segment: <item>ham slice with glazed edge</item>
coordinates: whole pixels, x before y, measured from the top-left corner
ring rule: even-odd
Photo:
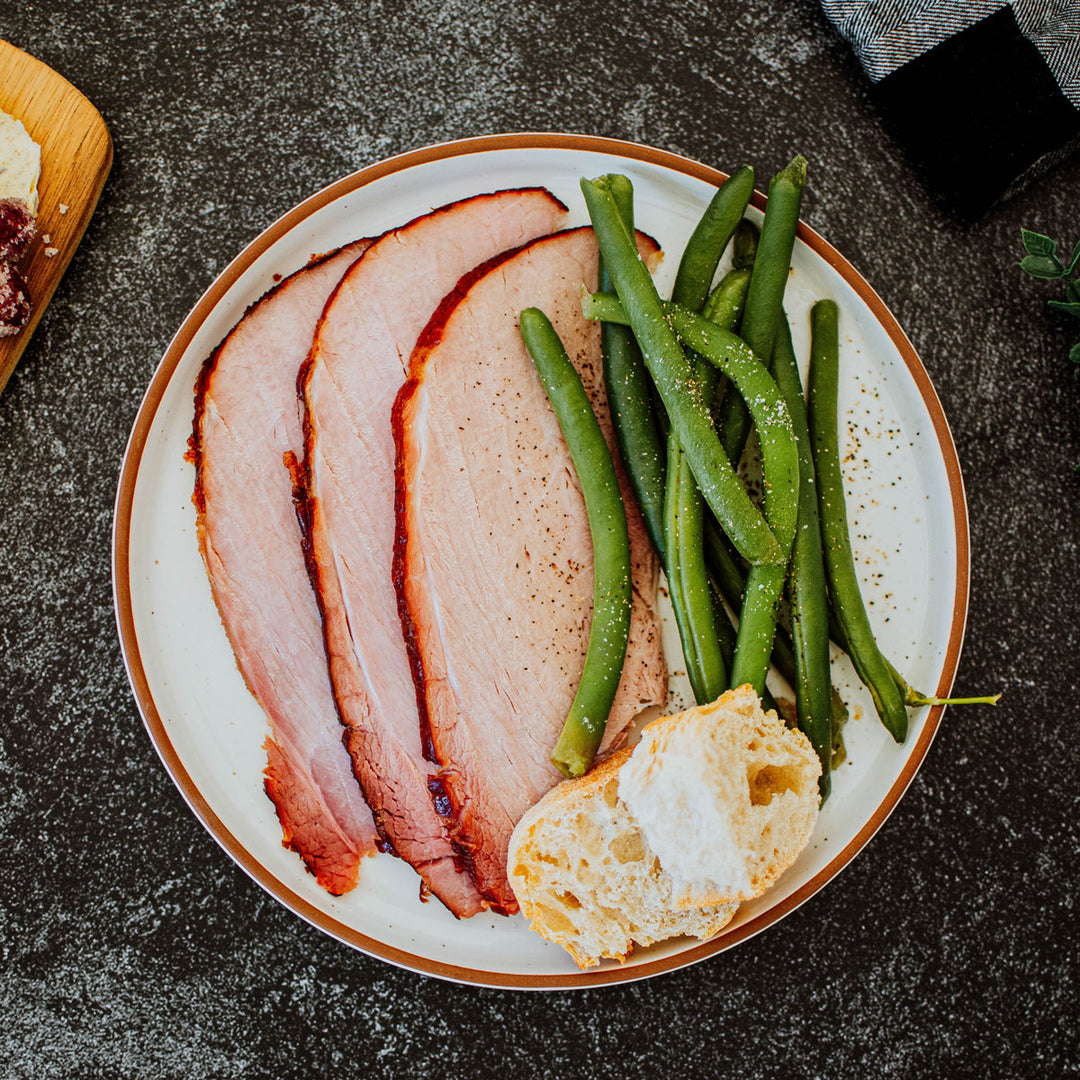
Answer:
[[[296,372],[306,356],[324,304],[343,273],[369,243],[360,240],[286,278],[252,306],[205,363],[196,386],[196,408],[191,448],[196,469],[195,494],[199,543],[216,602],[240,671],[271,724],[264,787],[277,809],[286,845],[296,850],[322,886],[337,895],[356,886],[360,858],[375,852],[377,836],[371,814],[353,775],[329,681],[319,613],[301,550],[301,534],[293,505],[293,477],[285,460],[302,450],[302,436],[296,392]]]
[[[579,286],[596,287],[598,253],[591,228],[556,233],[477,269],[442,306],[424,331],[410,361],[410,377],[394,407],[398,483],[396,580],[431,752],[438,761],[444,809],[482,895],[494,909],[511,915],[518,907],[505,873],[508,836],[521,815],[562,778],[548,760],[581,677],[593,605],[592,548],[586,510],[568,448],[517,328],[517,315],[524,307],[537,306],[550,317],[577,367],[614,453],[601,369],[599,326],[581,317]],[[656,601],[658,566],[639,515],[624,483],[633,563],[633,602],[629,648],[601,752],[617,745],[640,710],[666,700],[666,673]],[[655,244],[642,237],[638,241],[645,258],[656,254]]]
[[[462,863],[433,801],[433,768],[422,753],[415,690],[403,639],[391,574],[394,538],[394,443],[390,425],[392,404],[405,378],[407,360],[426,321],[458,279],[478,263],[557,227],[566,208],[543,189],[523,189],[478,196],[438,209],[380,237],[342,279],[322,317],[301,382],[306,412],[304,481],[310,563],[320,600],[332,680],[355,770],[383,839],[418,871],[424,885],[459,917],[475,914],[486,906]]]

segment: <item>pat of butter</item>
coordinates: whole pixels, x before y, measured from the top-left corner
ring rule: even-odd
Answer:
[[[24,201],[32,214],[36,215],[38,207],[38,181],[40,174],[40,146],[33,141],[20,121],[0,111],[0,198],[15,198]]]

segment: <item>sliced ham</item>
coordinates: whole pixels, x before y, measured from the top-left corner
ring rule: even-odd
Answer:
[[[294,478],[287,464],[303,449],[295,382],[326,300],[346,269],[366,248],[368,241],[359,241],[294,273],[254,304],[205,363],[196,387],[196,410],[192,442],[199,541],[214,596],[243,677],[271,724],[264,787],[277,808],[286,846],[294,848],[322,886],[336,895],[354,888],[360,859],[377,849],[373,818],[354,777],[330,685],[318,609],[301,549],[301,535],[293,504]]]
[[[443,806],[484,898],[496,910],[512,914],[518,907],[506,877],[506,847],[515,822],[562,777],[548,761],[582,673],[593,603],[592,550],[586,510],[568,448],[518,331],[517,316],[524,307],[537,306],[551,318],[580,373],[610,445],[614,446],[602,378],[599,327],[581,317],[579,285],[595,288],[598,256],[592,230],[585,228],[556,233],[478,269],[438,311],[419,341],[394,412],[398,478],[398,539],[395,575],[430,749],[438,764]],[[666,699],[666,673],[656,601],[658,566],[632,499],[627,497],[634,585],[630,646],[601,752],[618,744],[639,711]],[[643,255],[656,254],[656,246],[641,238]]]
[[[383,839],[418,871],[424,885],[460,917],[474,914],[486,905],[462,864],[436,803],[439,797],[433,767],[422,754],[415,689],[403,640],[391,574],[394,538],[394,443],[390,426],[391,407],[405,377],[408,358],[428,318],[462,275],[481,262],[557,227],[566,209],[541,188],[481,195],[437,210],[379,238],[342,279],[321,320],[301,382],[305,409],[305,496],[310,560],[321,603],[332,680],[355,769]]]

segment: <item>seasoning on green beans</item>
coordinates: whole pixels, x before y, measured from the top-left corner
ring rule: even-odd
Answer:
[[[799,474],[797,452],[789,414],[775,382],[764,367],[739,337],[672,303],[661,308],[680,341],[721,369],[737,387],[759,429],[762,453],[765,518],[781,553],[773,562],[752,565],[740,619],[738,639],[730,680],[734,687],[748,682],[761,695],[768,670],[778,606],[786,577],[787,561],[795,535],[798,504]],[[583,310],[587,317],[622,321],[630,318],[618,299],[607,296],[583,297]]]
[[[661,319],[676,338],[726,374],[742,394],[760,431],[764,480],[764,502],[778,548],[790,550],[796,527],[799,471],[795,441],[787,408],[774,379],[739,336],[675,304],[659,302]],[[583,293],[582,310],[586,318],[631,324],[631,314],[622,300],[609,294]],[[786,565],[786,555],[782,552],[773,562]]]
[[[782,316],[782,304],[789,273],[806,175],[806,160],[799,155],[769,183],[769,197],[754,260],[753,271],[739,335],[766,366],[770,363],[778,326]],[[757,566],[750,569],[731,680],[734,687],[749,681],[760,693],[767,670],[786,573],[773,566]],[[719,427],[722,444],[734,464],[741,458],[750,427],[751,413],[744,398],[728,393],[721,405]],[[765,518],[774,525],[768,511]]]
[[[771,362],[774,338],[781,318],[783,298],[789,274],[806,176],[806,160],[798,155],[770,181],[766,208],[753,262],[753,272],[740,334],[756,355],[767,365]],[[727,395],[717,420],[722,442],[729,457],[736,464],[743,454],[750,428],[750,416],[743,402],[734,395]]]
[[[631,618],[632,588],[630,546],[625,510],[612,458],[579,376],[549,319],[536,308],[522,310],[519,319],[520,331],[542,381],[572,455],[584,497],[593,545],[594,569],[594,605],[584,669],[569,713],[550,759],[568,777],[582,776],[589,768],[600,744],[625,661]]]
[[[653,407],[650,379],[638,346],[629,328],[612,323],[604,323],[601,328],[602,363],[610,415],[617,445],[648,534],[661,560],[665,563],[664,517],[666,450]],[[613,173],[608,179],[612,195],[627,229],[633,234],[633,190],[629,178]],[[610,275],[601,256],[598,276],[601,292],[613,289]]]
[[[632,233],[625,226],[612,195],[609,181],[603,177],[596,180],[583,180],[581,184],[599,246],[646,363],[680,443],[686,453],[702,495],[740,553],[751,563],[783,563],[787,557],[724,455],[712,423],[710,409],[693,380],[689,363],[665,315],[663,306],[647,268],[639,257]]]
[[[675,430],[668,433],[666,496],[664,506],[666,573],[669,590],[689,680],[698,704],[714,700],[728,687],[728,670],[722,652],[705,565],[702,533],[705,505]],[[671,300],[697,312],[710,299],[709,288],[723,253],[743,216],[753,190],[753,170],[745,166],[725,181],[715,193],[694,230],[681,256]],[[704,360],[691,354],[688,359],[702,398],[711,406],[715,398],[720,374]],[[731,322],[735,322],[738,291],[728,289],[717,302]]]

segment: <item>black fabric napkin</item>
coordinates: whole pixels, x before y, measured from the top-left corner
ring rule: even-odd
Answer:
[[[820,0],[826,14],[852,46],[874,86],[874,95],[887,126],[903,147],[935,199],[954,216],[968,223],[1080,148],[1080,0]]]

